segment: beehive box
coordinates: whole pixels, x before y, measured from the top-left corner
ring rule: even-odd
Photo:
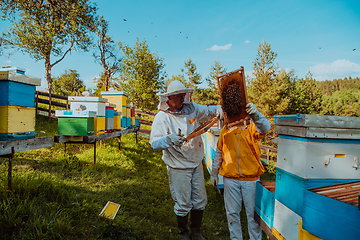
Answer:
[[[118,91],[102,91],[101,93],[103,98],[107,99],[109,103],[115,104],[115,110],[120,111],[122,106],[126,106],[127,104],[127,95],[124,93],[126,92]]]
[[[63,118],[58,118],[58,135],[73,136],[84,136],[93,135],[94,133],[94,119],[93,117],[89,118],[81,117],[82,118],[74,117],[61,117]]]
[[[35,86],[40,86],[41,84],[41,80],[40,78],[32,77],[27,75],[21,74],[15,72],[7,71],[0,71],[0,81],[11,81],[16,82],[23,83]]]
[[[217,142],[220,135],[221,131],[218,127],[211,127],[207,132],[201,135],[204,143],[204,146],[205,164],[210,174],[212,164],[215,154],[217,146]],[[224,188],[223,181],[223,176],[218,174],[219,178],[219,182],[217,188],[221,190]]]
[[[0,134],[2,134],[3,141],[7,139],[6,135],[13,139],[15,135],[23,134],[22,139],[26,135],[33,137],[30,133],[34,133],[35,129],[35,108],[15,106],[0,106]]]
[[[22,68],[16,67],[6,66],[8,67],[2,67],[1,71],[2,70],[3,70],[16,73],[20,74],[25,75],[26,70]]]
[[[105,117],[94,117],[94,134],[100,134],[105,133],[105,127],[106,125],[105,121]]]
[[[275,198],[297,214],[302,216],[303,207],[304,193],[306,189],[324,186],[348,182],[352,180],[346,179],[316,179],[302,178],[298,176],[284,170],[280,168],[276,168],[276,185]]]
[[[2,80],[1,82],[0,80],[0,106],[15,106],[28,107],[35,108],[35,100],[36,86],[28,84],[18,82]]]
[[[115,112],[114,119],[114,129],[117,130],[121,129],[121,112],[119,113],[120,112]]]
[[[303,220],[302,225],[303,229],[322,239],[359,239],[360,235],[360,211],[358,208],[358,197],[360,190],[360,181],[354,181],[347,183],[321,187],[307,190],[305,191]]]
[[[360,140],[360,117],[355,117],[333,116],[323,115],[296,114],[292,115],[275,115],[274,118],[275,128],[275,132],[280,135],[285,135],[298,137],[311,138],[336,139],[355,139]]]
[[[105,106],[105,117],[108,118],[114,118],[115,108],[115,104],[110,103],[106,103]]]
[[[121,128],[126,128],[127,126],[127,117],[125,116],[121,116]]]
[[[110,132],[114,130],[114,118],[105,118],[105,128],[106,132]]]
[[[360,140],[344,139],[338,139],[304,138],[280,135],[277,139],[278,146],[277,161],[277,167],[298,176],[302,178],[333,179],[360,179],[360,171],[357,171],[354,167],[355,162],[359,161],[360,151]],[[358,162],[358,167],[360,167]]]
[[[218,89],[220,96],[222,109],[224,113],[224,123],[229,127],[236,125],[245,120],[251,119],[245,110],[247,102],[248,104],[247,95],[245,77],[244,69],[242,66],[240,69],[218,76],[217,77]],[[233,108],[233,106],[236,106],[235,102],[239,102],[237,103],[242,106],[238,108]],[[231,94],[227,94],[228,92],[232,92]],[[233,92],[229,89],[235,90]],[[238,94],[234,94],[235,91]]]
[[[275,181],[258,181],[256,184],[256,194],[255,207],[255,211],[259,216],[266,224],[271,230],[273,227],[274,212],[275,202]]]
[[[107,99],[96,97],[87,97],[69,96],[67,101],[70,101],[70,110],[79,111],[95,111],[97,116],[105,116],[105,104],[107,101]]]

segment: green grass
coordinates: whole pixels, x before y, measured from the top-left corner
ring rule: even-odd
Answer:
[[[161,160],[162,152],[152,150],[147,139],[139,139],[137,145],[134,133],[122,137],[122,148],[119,152],[117,139],[111,139],[103,141],[102,147],[97,146],[97,162],[93,165],[93,145],[79,144],[68,144],[65,156],[63,144],[54,143],[53,147],[34,150],[15,154],[13,165],[12,192],[7,192],[8,158],[0,158],[0,233],[1,239],[177,239],[177,227],[176,220],[173,210],[174,203],[169,192],[168,181],[165,164]],[[208,202],[204,215],[202,231],[206,239],[229,239],[229,235],[223,199],[212,187],[209,180],[209,174],[205,171],[206,185],[208,197]],[[40,116],[37,119],[36,132],[41,136],[53,136],[57,131],[57,122]],[[98,216],[108,200],[122,205],[113,220]],[[243,209],[242,214],[243,229],[246,229],[246,217]],[[273,173],[268,173],[267,179],[275,178]],[[247,231],[244,231],[244,239],[248,239]]]

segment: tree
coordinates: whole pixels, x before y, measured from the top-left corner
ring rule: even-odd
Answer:
[[[118,81],[121,89],[129,95],[129,100],[133,102],[138,108],[146,110],[155,110],[160,99],[155,95],[164,88],[164,77],[165,73],[161,72],[164,67],[163,59],[158,57],[155,53],[151,53],[146,43],[145,39],[140,43],[138,38],[133,49],[122,42],[118,42],[120,48],[123,53],[123,59],[120,64],[121,72]]]
[[[328,97],[324,98],[323,105],[323,110],[321,114],[341,116],[349,116],[360,117],[360,89],[342,89],[344,90],[334,92],[330,97]]]
[[[187,77],[185,86],[188,88],[196,89],[198,85],[202,83],[201,78],[201,74],[197,73],[196,71],[197,69],[195,63],[194,64],[190,56],[188,60],[184,62],[184,69],[181,69],[181,72],[185,74]],[[189,94],[190,100],[191,102],[191,95],[193,94]]]
[[[101,15],[96,32],[97,36],[97,47],[100,53],[98,56],[94,51],[93,56],[98,63],[104,68],[103,72],[98,80],[97,85],[98,88],[104,85],[104,91],[108,91],[110,87],[118,88],[115,82],[113,82],[113,77],[120,69],[119,62],[122,60],[117,57],[116,50],[116,46],[114,42],[108,34],[108,23]]]
[[[304,79],[300,79],[295,82],[294,90],[292,91],[292,95],[291,108],[290,113],[314,114],[320,114],[321,110],[322,97],[323,95],[321,89],[319,88],[315,79],[313,79],[311,73],[309,72]]]
[[[217,81],[216,77],[218,76],[226,73],[226,68],[218,61],[220,60],[216,60],[214,64],[214,65],[211,66],[210,72],[207,78],[206,79],[211,90],[212,90],[218,95],[219,95],[218,90]]]
[[[258,53],[255,59],[253,72],[255,77],[250,79],[247,90],[248,90],[248,99],[258,107],[265,116],[271,116],[277,114],[285,114],[289,112],[291,101],[291,97],[290,93],[295,79],[293,71],[288,73],[284,70],[280,70],[278,66],[273,64],[278,54],[271,50],[271,46],[265,40],[263,43],[259,43]]]
[[[82,80],[80,80],[80,76],[77,72],[76,70],[68,69],[69,70],[65,70],[65,72],[58,77],[55,77],[53,81],[53,93],[65,96],[73,96],[77,94],[81,95],[82,92],[85,91],[85,86]]]
[[[2,34],[2,44],[28,54],[37,61],[44,60],[45,66],[45,77],[47,81],[50,95],[51,95],[52,85],[51,69],[57,64],[63,60],[67,54],[74,50],[88,51],[92,43],[89,33],[95,30],[96,14],[96,6],[90,4],[89,0],[65,0],[61,1],[57,0],[8,0],[2,2],[1,9],[5,17],[13,24],[9,31]],[[55,61],[51,61],[51,57],[57,57]]]

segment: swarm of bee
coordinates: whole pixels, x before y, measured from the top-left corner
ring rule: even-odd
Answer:
[[[240,90],[239,86],[236,84],[232,84],[224,91],[222,93],[223,104],[223,108],[227,115],[227,116],[232,117],[237,115],[240,114],[242,106],[242,102]]]

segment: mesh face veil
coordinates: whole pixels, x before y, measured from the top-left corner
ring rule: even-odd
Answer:
[[[167,103],[168,100],[168,96],[184,93],[186,93],[184,101],[184,103],[189,103],[189,93],[195,92],[194,91],[194,89],[189,89],[184,86],[185,85],[180,82],[181,81],[175,80],[168,85],[167,92],[162,94],[159,94],[160,102],[158,106],[158,109],[161,110],[167,110],[169,107]]]

